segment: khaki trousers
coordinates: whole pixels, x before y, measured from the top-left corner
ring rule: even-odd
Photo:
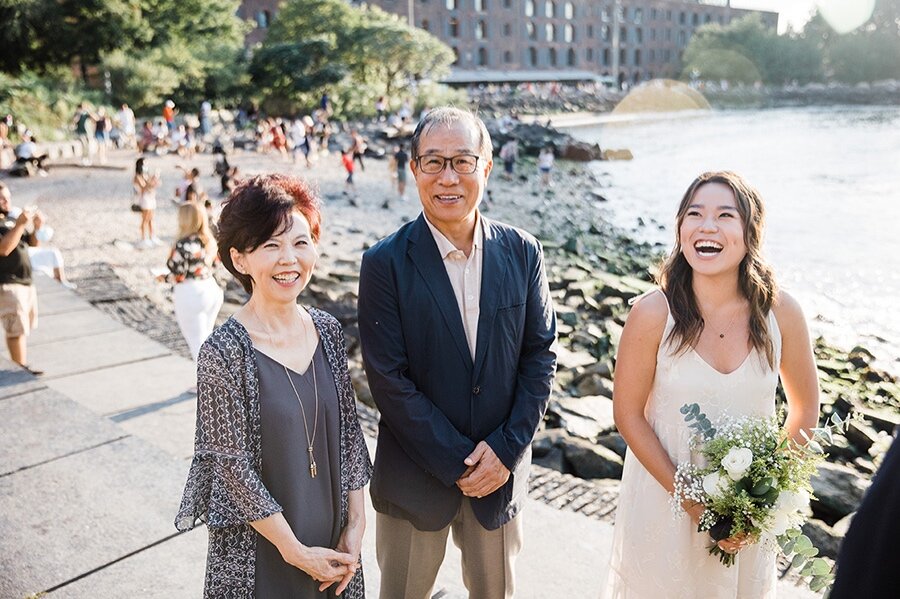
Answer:
[[[376,552],[381,574],[380,599],[430,599],[437,575],[444,558],[448,535],[452,529],[454,544],[461,550],[463,581],[471,599],[512,599],[514,592],[514,561],[522,546],[522,523],[520,514],[498,529],[491,531],[485,529],[474,515],[469,498],[464,497],[457,515],[447,527],[439,531],[420,531],[407,521],[380,513],[376,514]]]

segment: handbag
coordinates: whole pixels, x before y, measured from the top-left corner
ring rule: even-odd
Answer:
[[[142,209],[139,203],[135,202],[133,202],[130,207],[131,211],[134,212],[142,212]]]

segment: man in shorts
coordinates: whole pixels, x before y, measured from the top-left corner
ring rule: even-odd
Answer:
[[[11,195],[8,187],[0,181],[0,320],[6,335],[7,346],[12,360],[35,375],[39,375],[43,373],[29,368],[26,361],[26,339],[31,330],[37,326],[37,298],[36,291],[32,283],[32,270],[27,247],[36,244],[33,233],[27,233],[26,228],[32,224],[33,214],[28,210],[23,210],[16,219],[9,218]]]

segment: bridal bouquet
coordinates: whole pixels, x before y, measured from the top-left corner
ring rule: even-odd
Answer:
[[[822,444],[831,444],[833,431],[846,428],[848,421],[834,414],[826,426],[813,429],[811,437],[803,432],[806,442],[802,444],[792,442],[777,415],[770,418],[750,417],[725,417],[713,423],[702,413],[699,404],[685,404],[680,410],[693,432],[691,449],[702,457],[705,466],[683,463],[677,466],[672,504],[673,511],[680,516],[683,512],[682,502],[686,500],[702,503],[706,509],[700,519],[698,531],[708,531],[712,541],[709,551],[728,567],[734,564],[735,555],[721,550],[716,542],[737,535],[744,535],[782,553],[804,578],[808,576],[810,589],[817,592],[830,586],[833,579],[832,567],[823,559],[815,557],[818,551],[801,531],[812,492],[810,480],[825,457]]]

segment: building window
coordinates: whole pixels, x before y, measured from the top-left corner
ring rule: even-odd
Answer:
[[[531,66],[536,66],[538,61],[537,58],[537,49],[533,47],[529,47],[528,52],[528,64]]]
[[[641,50],[639,49],[635,49],[634,52],[634,65],[637,66],[641,66]]]
[[[619,54],[619,62],[620,66],[622,66],[626,65],[627,61],[627,54],[625,49],[620,49]]]
[[[459,20],[454,17],[449,19],[449,36],[453,38],[459,37]]]
[[[616,17],[620,23],[625,21],[625,9],[621,6],[620,6],[616,8]]]
[[[639,44],[644,42],[643,41],[643,36],[642,29],[640,28],[636,28],[635,31],[635,42]]]
[[[679,15],[679,24],[684,25],[686,24],[686,13],[682,10]]]
[[[477,21],[475,29],[475,35],[476,39],[486,39],[486,25],[484,21]]]
[[[475,10],[478,12],[485,12],[487,8],[487,0],[475,0],[474,5],[475,3]]]
[[[601,19],[604,23],[609,22],[610,18],[610,15],[609,10],[607,7],[603,7],[601,11]]]
[[[586,28],[586,35],[589,39],[594,37],[594,29],[592,24],[588,24]]]
[[[545,26],[545,31],[546,41],[550,42],[555,41],[555,36],[554,25],[548,22]]]
[[[653,21],[657,20],[657,10],[656,8],[652,8],[651,11],[651,20]]]
[[[571,47],[568,51],[567,62],[568,66],[577,66],[577,58],[575,50]]]
[[[511,24],[509,23],[504,23],[503,28],[503,34],[506,38],[507,37],[511,35]]]
[[[586,61],[588,62],[592,62],[594,57],[593,48],[587,48],[586,51]]]
[[[611,59],[610,54],[610,49],[608,48],[604,48],[602,54],[602,64],[605,66],[609,66],[610,64]]]
[[[610,40],[610,30],[609,26],[605,25],[604,24],[601,28],[601,37],[602,41],[607,42],[611,41]]]
[[[548,18],[554,18],[556,15],[556,10],[555,3],[551,0],[547,0],[545,3],[545,16]]]
[[[513,62],[513,56],[511,51],[505,51],[504,54],[504,61],[507,65],[508,64]]]
[[[460,63],[460,56],[458,48],[454,47],[452,47],[453,52],[454,56],[454,62],[451,64],[454,66],[458,66]]]
[[[643,12],[641,8],[635,8],[634,11],[633,16],[633,20],[635,24],[641,24],[642,22],[643,16]]]
[[[526,22],[526,31],[529,39],[533,40],[537,39],[536,29],[533,22]]]
[[[488,53],[486,48],[482,47],[478,49],[477,56],[478,66],[488,66]]]
[[[684,46],[686,43],[686,34],[684,30],[678,32],[678,42],[679,46]]]
[[[651,41],[655,41],[657,38],[657,31],[655,28],[651,28],[650,31],[650,37]]]
[[[534,16],[535,12],[535,4],[534,0],[526,0],[525,5],[525,15],[529,17]]]
[[[564,6],[564,14],[565,18],[570,20],[574,18],[574,7],[572,2],[566,2]]]
[[[268,28],[269,24],[269,11],[258,11],[256,15],[256,19],[257,27],[263,29]]]
[[[671,22],[673,17],[672,16],[672,12],[671,10],[667,10],[666,15],[666,20]]]
[[[654,63],[655,63],[655,51],[654,49],[650,49],[649,54],[649,60],[651,64]]]
[[[550,48],[548,53],[549,59],[549,64],[552,66],[557,66],[557,50],[554,48]]]
[[[672,35],[672,31],[671,29],[667,29],[666,32],[666,41],[671,41],[672,38],[671,33]]]
[[[696,26],[699,24],[699,15],[698,13],[694,13],[692,16],[692,23],[695,27]]]
[[[712,20],[712,15],[707,13],[705,16],[704,21],[706,23],[710,23]]]
[[[573,42],[575,37],[574,28],[571,24],[566,24],[564,27],[564,36],[565,42],[569,43]]]
[[[503,7],[506,8],[510,8],[512,4],[512,0],[503,0]],[[511,58],[510,57],[510,61],[507,62],[511,62]]]
[[[428,19],[423,19],[421,22],[421,28],[426,31],[430,31],[430,24]]]
[[[446,0],[446,8],[449,10],[455,10],[458,8],[457,3],[458,5],[458,0]]]
[[[620,28],[620,32],[619,39],[620,43],[626,43],[628,39],[626,26],[625,28],[624,26]]]

